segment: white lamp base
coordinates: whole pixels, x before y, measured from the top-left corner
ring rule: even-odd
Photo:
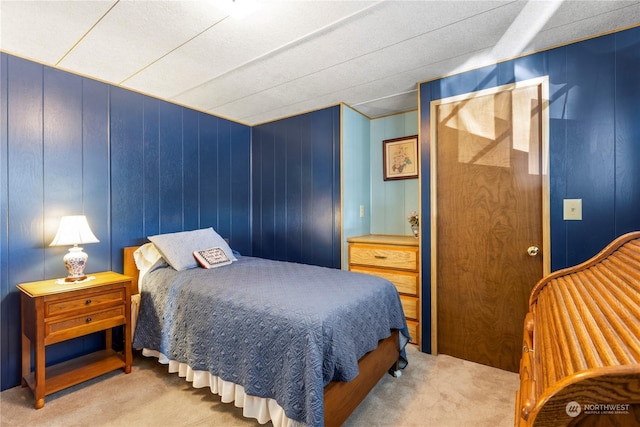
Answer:
[[[83,252],[82,247],[75,246],[70,248],[68,253],[64,256],[63,260],[69,274],[65,279],[65,282],[73,282],[83,280],[87,278],[84,271],[88,258],[87,254]]]

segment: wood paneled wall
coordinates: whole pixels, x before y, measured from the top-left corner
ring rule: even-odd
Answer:
[[[251,255],[251,159],[250,154],[251,128],[246,126],[38,64],[2,53],[0,57],[1,118],[0,137],[0,238],[1,354],[2,390],[20,382],[20,306],[16,283],[66,276],[62,258],[67,248],[49,248],[62,215],[84,213],[100,242],[84,247],[89,256],[87,272],[106,270],[122,271],[122,247],[142,243],[148,235],[212,226],[243,254]],[[101,345],[100,337],[88,337],[54,346],[47,355],[49,363],[75,356]]]
[[[640,80],[637,75],[640,68],[640,26],[627,30],[557,48],[429,82],[420,85],[420,120],[422,156],[422,218],[428,218],[430,211],[430,177],[429,172],[430,116],[430,101],[547,75],[550,83],[550,131],[549,150],[551,247],[552,271],[580,263],[594,255],[616,237],[634,230],[640,230],[640,139]],[[429,352],[431,304],[430,283],[430,230],[425,227],[422,234],[423,292],[423,350]],[[563,202],[565,198],[580,198],[583,204],[583,221],[563,221]]]
[[[253,127],[252,145],[253,215],[253,254],[260,257],[340,268],[340,130],[340,106],[336,106]]]

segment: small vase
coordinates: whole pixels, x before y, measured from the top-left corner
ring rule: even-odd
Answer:
[[[411,229],[415,238],[418,239],[419,235],[419,226],[411,226]]]

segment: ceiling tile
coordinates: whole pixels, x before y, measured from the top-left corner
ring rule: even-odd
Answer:
[[[206,2],[188,1],[157,1],[120,1],[106,17],[97,23],[95,27],[61,63],[62,67],[77,70],[84,74],[95,76],[109,82],[120,83],[191,39],[203,31],[225,18],[224,14]]]
[[[82,1],[72,2],[50,1],[19,1],[1,0],[0,5],[0,48],[5,51],[50,65],[55,65],[74,45],[116,2],[115,0],[103,1]]]
[[[228,73],[237,72],[253,62],[273,58],[280,51],[303,42],[307,37],[345,17],[354,15],[371,6],[372,2],[274,2],[269,8],[265,7],[258,13],[241,20],[228,19],[163,58],[127,81],[126,85],[142,91],[157,92],[162,93],[165,97],[179,100],[188,99],[189,92],[199,92],[199,86]]]
[[[233,19],[214,7],[213,2],[192,0],[116,1],[22,1],[1,0],[0,5],[0,48],[4,51],[234,120],[250,124],[263,122],[343,102],[373,117],[417,107],[416,84],[446,75],[635,25],[640,24],[640,1],[483,1],[339,1],[265,1],[261,10],[241,20]]]

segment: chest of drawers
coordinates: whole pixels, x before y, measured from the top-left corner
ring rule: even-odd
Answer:
[[[412,339],[411,343],[419,344],[420,330],[420,262],[419,243],[413,236],[393,235],[380,235],[373,234],[347,238],[348,246],[348,260],[349,270],[378,276],[386,279],[395,285],[398,290]]]
[[[130,373],[132,360],[130,318],[130,292],[131,278],[111,271],[92,275],[95,279],[80,283],[57,283],[55,279],[21,284],[17,286],[21,293],[22,351],[22,367],[23,385],[29,386],[34,393],[36,409],[43,407],[45,396],[60,390],[122,367],[126,373]],[[97,332],[105,330],[105,349],[100,351],[49,367],[45,367],[45,350],[49,345]],[[124,325],[124,350],[120,353],[112,349],[112,328]]]

